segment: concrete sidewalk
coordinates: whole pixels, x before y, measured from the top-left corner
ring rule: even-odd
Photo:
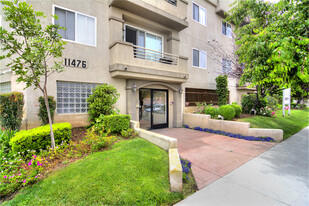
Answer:
[[[309,126],[297,133],[287,140],[279,144],[257,157],[238,168],[232,172],[175,205],[179,206],[188,205],[193,206],[197,205],[220,206],[254,206],[252,205],[262,206],[283,205],[308,206],[309,202],[308,177],[309,177],[308,164],[309,154],[308,150],[309,130]]]

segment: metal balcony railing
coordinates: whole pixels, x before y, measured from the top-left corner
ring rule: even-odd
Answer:
[[[175,6],[177,6],[177,0],[166,0],[167,2]]]
[[[179,56],[167,53],[157,51],[134,45],[133,47],[134,57],[137,58],[152,61],[162,63],[164,64],[177,65],[178,63]]]

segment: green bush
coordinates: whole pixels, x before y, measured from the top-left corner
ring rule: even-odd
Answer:
[[[223,105],[219,107],[219,113],[222,117],[223,115],[224,120],[232,120],[235,116],[236,113],[234,108],[230,105]]]
[[[24,101],[24,97],[22,93],[16,92],[12,92],[10,93],[5,93],[0,95],[0,125],[6,130],[19,130],[21,126],[22,122],[23,111]]]
[[[45,100],[43,96],[39,97],[39,111],[38,115],[43,126],[49,124],[48,115],[45,103]],[[55,101],[53,96],[48,96],[49,107],[52,120],[53,123],[54,118],[54,114],[56,107],[56,101]]]
[[[228,100],[228,88],[227,75],[223,75],[225,76],[218,76],[216,79],[216,92],[218,95],[218,101],[220,106],[222,105],[226,105]]]
[[[278,102],[276,98],[271,96],[266,96],[267,103],[269,107],[273,110],[276,110],[277,108],[277,106]]]
[[[10,141],[13,137],[17,131],[18,130],[10,130],[2,131],[0,128],[0,150],[1,150],[5,153],[9,153],[11,151],[11,147],[9,143]]]
[[[250,114],[252,113],[252,109],[255,107],[256,103],[257,103],[256,111],[258,111],[257,112],[261,110],[261,108],[265,108],[267,106],[267,102],[266,98],[262,99],[259,99],[258,102],[256,102],[256,95],[254,94],[250,94],[248,95],[243,95],[241,102],[242,108],[242,112],[245,113]]]
[[[131,139],[135,137],[136,135],[137,137],[137,133],[135,132],[134,131],[134,130],[130,128],[131,129],[126,130],[122,130],[121,132],[121,136],[126,139]]]
[[[122,130],[128,130],[130,126],[130,116],[128,115],[124,115],[121,114],[117,115],[112,115],[104,116],[103,119],[103,126],[106,132],[107,131],[109,133],[116,133],[120,134]]]
[[[27,153],[27,150],[36,150],[38,153],[40,149],[45,149],[51,147],[50,128],[49,124],[44,126],[39,127],[29,130],[24,130],[17,132],[10,142],[13,151],[19,152],[23,152]],[[53,124],[53,130],[54,134],[55,142],[58,145],[71,139],[71,124],[67,123],[59,123],[57,124]]]
[[[208,106],[210,107],[207,107],[204,111],[205,114],[211,115],[211,119],[212,117],[213,119],[216,114],[216,108],[212,107]]]
[[[105,115],[109,115],[114,114],[114,105],[117,101],[119,97],[119,94],[114,86],[105,84],[101,85],[99,85],[95,87],[93,93],[87,100],[89,104],[88,110],[89,118],[91,121],[95,121],[101,114]]]
[[[235,109],[236,114],[235,115],[236,117],[240,117],[240,116],[242,112],[242,110],[241,106],[236,104],[232,104],[231,106]]]

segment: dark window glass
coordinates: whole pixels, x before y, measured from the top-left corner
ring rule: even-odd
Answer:
[[[68,29],[65,30],[60,30],[59,33],[64,39],[75,41],[75,13],[73,12],[67,11],[59,8],[55,8],[55,13],[58,17],[59,18],[55,20],[55,24],[57,24]]]
[[[193,19],[199,22],[199,7],[195,4],[193,2]]]
[[[193,66],[199,67],[199,51],[197,50],[193,49]]]
[[[222,34],[226,35],[226,23],[222,21]]]

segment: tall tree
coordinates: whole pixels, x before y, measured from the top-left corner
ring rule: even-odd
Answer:
[[[11,68],[12,72],[18,77],[16,82],[24,82],[26,86],[25,89],[33,85],[36,90],[38,88],[43,94],[45,100],[45,104],[47,109],[50,128],[51,144],[52,148],[55,148],[55,144],[52,123],[48,101],[47,84],[49,76],[56,72],[62,72],[63,68],[61,58],[65,43],[62,41],[62,37],[58,34],[59,29],[63,29],[58,25],[50,24],[44,27],[42,25],[40,19],[41,18],[45,17],[43,12],[34,11],[31,6],[24,2],[19,2],[18,0],[10,1],[1,0],[0,2],[3,7],[4,15],[3,19],[9,23],[9,29],[6,29],[0,26],[0,40],[1,50],[4,51],[4,55],[0,55],[0,60],[6,58],[11,60],[7,66]]]
[[[257,86],[259,93],[263,96],[270,94],[275,93],[283,88],[291,87],[293,95],[297,94],[308,95],[309,77],[308,69],[309,59],[308,60],[309,41],[308,37],[309,33],[309,9],[308,0],[281,0],[276,3],[272,3],[262,0],[241,0],[236,2],[233,9],[229,12],[229,16],[226,20],[235,24],[236,44],[240,46],[237,50],[240,63],[244,63],[245,67],[241,80],[241,84],[248,82],[252,83],[252,86]]]

